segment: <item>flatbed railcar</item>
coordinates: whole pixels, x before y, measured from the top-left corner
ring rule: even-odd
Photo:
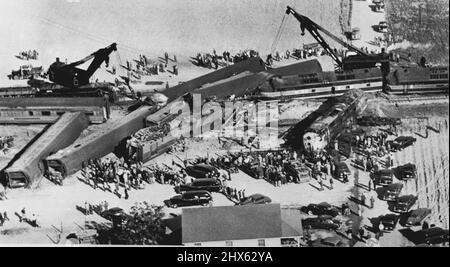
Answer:
[[[26,187],[30,188],[36,186],[45,173],[44,159],[51,154],[71,144],[77,139],[84,129],[88,127],[89,121],[85,114],[81,112],[77,112],[73,113],[69,112],[63,114],[56,123],[51,126],[32,144],[12,163],[12,165],[5,169],[6,179],[7,177],[8,184],[11,188]]]
[[[0,98],[0,124],[47,124],[56,122],[63,113],[68,112],[83,112],[89,119],[90,123],[102,123],[107,121],[110,116],[110,105],[108,100],[104,97],[68,98],[58,98]]]

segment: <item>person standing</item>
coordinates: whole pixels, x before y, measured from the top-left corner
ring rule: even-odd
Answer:
[[[124,198],[126,201],[129,197],[128,190],[125,186],[124,191]]]
[[[374,190],[375,189],[373,183],[372,179],[369,179],[368,186],[368,191],[371,192],[373,187]]]
[[[320,187],[320,191],[323,191],[323,184],[322,177],[320,176],[318,176],[319,183]]]
[[[334,189],[333,188],[333,184],[334,182],[332,177],[330,177],[330,182],[329,180],[330,184],[330,190]]]
[[[371,195],[370,202],[370,208],[373,209],[374,207],[375,202],[375,198],[372,196]]]
[[[365,232],[364,228],[360,227],[359,230],[359,236],[362,241],[364,241],[365,236]]]
[[[169,56],[169,55],[166,51],[164,55],[165,57],[165,64],[168,64]]]
[[[361,202],[361,205],[366,206],[366,195],[365,197],[364,193],[362,193],[360,198]]]

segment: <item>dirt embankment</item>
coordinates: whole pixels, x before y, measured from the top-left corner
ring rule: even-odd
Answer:
[[[351,30],[352,11],[353,7],[353,0],[341,0],[340,4],[341,12],[340,10],[339,21],[342,34],[343,33]]]

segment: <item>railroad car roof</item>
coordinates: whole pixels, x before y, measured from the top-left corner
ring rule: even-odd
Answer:
[[[106,99],[102,97],[79,97],[81,98],[73,97],[64,98],[56,97],[44,97],[40,98],[0,98],[0,109],[5,107],[10,108],[17,108],[21,107],[25,108],[40,107],[50,107],[52,108],[60,106],[62,107],[75,106],[104,106]]]

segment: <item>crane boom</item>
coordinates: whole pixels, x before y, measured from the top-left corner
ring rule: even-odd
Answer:
[[[69,64],[65,64],[59,61],[57,57],[57,61],[51,65],[48,71],[50,80],[60,85],[61,85],[73,88],[74,87],[79,87],[88,84],[91,77],[104,61],[108,66],[109,60],[109,56],[112,52],[117,50],[117,44],[113,43],[107,47],[100,49],[86,57],[78,61]],[[93,59],[87,70],[83,70],[76,67],[92,59]]]
[[[385,76],[389,71],[389,59],[387,54],[383,53],[375,55],[370,55],[348,43],[344,41],[307,17],[298,13],[292,7],[287,6],[286,14],[291,14],[299,21],[301,30],[303,35],[306,28],[317,41],[327,52],[337,64],[337,65],[343,69],[350,69],[367,68],[376,67],[379,63]],[[325,34],[338,43],[348,49],[357,53],[357,55],[347,57],[340,60],[338,55],[323,38],[320,32]]]

